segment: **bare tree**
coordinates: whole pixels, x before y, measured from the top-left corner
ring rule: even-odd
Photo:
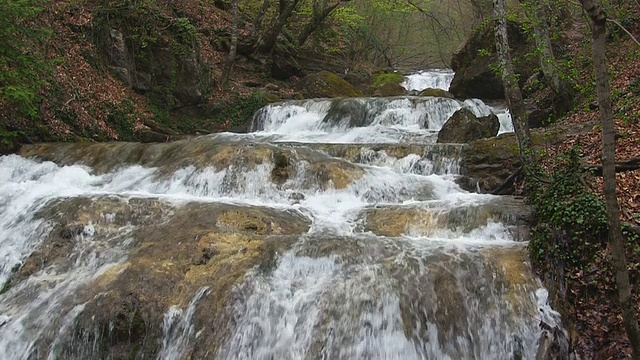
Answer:
[[[313,0],[312,14],[312,18],[304,27],[298,37],[298,45],[301,46],[305,43],[311,34],[317,30],[319,26],[323,23],[328,16],[342,4],[351,1],[349,0],[339,0],[332,4],[328,4],[328,0]]]
[[[592,32],[593,38],[593,56],[602,133],[602,172],[604,183],[604,190],[606,210],[609,227],[608,235],[611,246],[611,253],[623,322],[633,351],[633,359],[640,360],[640,333],[633,301],[626,262],[624,241],[619,220],[619,207],[616,192],[615,157],[615,133],[605,52],[605,34],[607,17],[596,0],[581,0],[582,6],[593,22]]]
[[[557,95],[562,92],[560,80],[554,65],[555,58],[551,43],[547,21],[548,17],[545,5],[543,0],[534,0],[528,1],[522,0],[519,2],[531,7],[535,17],[532,21],[532,25],[534,33],[534,37],[536,48],[540,50],[540,64],[543,75],[547,83]]]
[[[238,42],[239,12],[239,8],[238,4],[239,0],[233,0],[232,5],[232,15],[233,19],[230,49],[227,60],[224,67],[221,80],[222,85],[226,86],[228,82],[231,73],[236,59]]]
[[[531,148],[531,138],[526,116],[526,112],[523,99],[513,67],[510,51],[508,37],[505,2],[504,0],[494,0],[495,32],[495,37],[496,47],[500,61],[500,68],[502,72],[502,78],[504,89],[512,119],[514,129],[519,146],[520,156],[523,164],[523,168],[526,170],[532,165],[534,160]]]
[[[278,13],[271,22],[270,26],[259,34],[254,49],[261,53],[268,53],[272,51],[276,44],[277,39],[283,28],[287,23],[294,10],[297,6],[300,0],[279,0],[278,7]]]

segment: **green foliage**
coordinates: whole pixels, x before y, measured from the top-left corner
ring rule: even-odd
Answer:
[[[219,112],[214,118],[214,120],[221,123],[228,122],[230,125],[235,126],[244,124],[249,121],[255,112],[266,105],[268,102],[264,94],[256,92],[251,94],[248,96],[243,96],[237,93],[233,94],[233,98],[228,103],[220,105]]]
[[[106,121],[107,125],[111,126],[119,135],[118,140],[127,141],[135,140],[134,133],[134,120],[133,116],[134,112],[133,103],[129,100],[125,100],[121,102],[122,103],[109,105]]]
[[[377,87],[388,84],[399,84],[404,81],[404,77],[402,74],[394,73],[381,73],[373,75],[372,79],[374,87]]]
[[[18,132],[14,131],[10,131],[6,129],[3,125],[0,125],[0,149],[5,148],[10,148],[12,147],[14,142],[18,137]]]
[[[235,92],[229,100],[216,102],[210,110],[211,117],[184,116],[175,113],[171,113],[161,106],[156,105],[152,105],[152,109],[155,121],[165,127],[170,128],[180,133],[193,133],[201,129],[206,130],[212,127],[219,128],[222,123],[225,127],[242,125],[248,122],[256,111],[268,104],[267,96],[263,93],[256,92],[246,97]]]
[[[535,222],[532,228],[532,236],[529,245],[529,250],[534,261],[538,266],[543,267],[547,264],[560,262],[574,266],[583,266],[590,263],[606,237],[606,233],[608,228],[604,203],[594,194],[585,187],[583,179],[585,175],[581,165],[578,149],[574,148],[566,154],[558,158],[553,171],[545,177],[549,181],[530,180],[528,192],[535,211]],[[540,179],[543,174],[541,170],[534,169],[528,179]]]
[[[0,101],[13,107],[23,116],[34,118],[38,115],[41,96],[38,91],[46,84],[45,80],[48,68],[43,56],[37,52],[34,48],[37,43],[45,40],[50,32],[36,28],[26,22],[37,16],[42,10],[43,1],[16,0],[0,2]]]

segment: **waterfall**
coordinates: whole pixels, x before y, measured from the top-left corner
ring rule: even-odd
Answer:
[[[530,268],[522,232],[529,211],[519,198],[467,192],[458,185],[464,144],[435,144],[436,133],[452,113],[465,106],[481,117],[497,109],[480,101],[407,96],[391,98],[315,99],[272,104],[255,113],[250,134],[223,133],[161,144],[105,143],[38,144],[25,146],[20,155],[0,156],[0,353],[7,359],[352,359],[535,359],[542,323],[560,326],[560,316],[548,306],[546,292]],[[407,83],[416,85],[416,77],[408,76]]]
[[[429,88],[435,88],[445,90],[449,90],[449,88],[455,73],[447,69],[444,70],[440,69],[434,69],[436,70],[421,71],[407,76],[405,80],[402,84],[404,88],[410,91],[412,90],[419,91]]]

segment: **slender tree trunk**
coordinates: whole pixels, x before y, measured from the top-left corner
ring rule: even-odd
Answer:
[[[319,7],[314,6],[314,11],[313,16],[310,22],[305,25],[300,34],[298,38],[298,46],[303,46],[306,41],[310,35],[318,29],[318,28],[330,14],[345,1],[339,1],[332,5],[325,7],[326,3],[321,10]]]
[[[237,51],[238,40],[239,14],[239,10],[238,6],[239,0],[233,0],[232,5],[232,13],[233,19],[230,49],[226,63],[223,70],[221,82],[223,86],[226,86],[228,82],[230,76],[236,59]]]
[[[279,14],[272,22],[270,26],[257,41],[257,50],[262,53],[268,53],[274,48],[278,37],[293,11],[300,0],[280,0],[279,5]]]
[[[606,15],[602,10],[596,0],[581,0],[582,5],[593,22],[593,54],[597,92],[602,131],[602,169],[604,184],[605,203],[609,228],[609,239],[611,246],[611,253],[623,322],[633,351],[633,359],[640,360],[640,334],[629,279],[626,261],[624,241],[619,220],[619,207],[616,192],[615,157],[615,134],[605,53],[605,43]]]
[[[526,174],[528,173],[527,169],[533,164],[534,159],[531,147],[531,140],[529,128],[527,121],[524,103],[517,79],[513,69],[508,39],[505,4],[504,0],[494,0],[495,32],[496,49],[499,56],[502,74],[502,78],[504,89],[512,119],[514,129],[518,143],[522,164]]]
[[[521,0],[521,3],[530,5],[535,12],[535,18],[532,22],[536,47],[541,51],[540,58],[540,65],[545,79],[548,84],[556,94],[561,94],[561,86],[560,79],[554,67],[555,58],[551,44],[548,27],[546,23],[548,17],[545,5],[543,0],[531,0],[530,2],[523,0]]]
[[[270,6],[270,0],[264,0],[260,11],[256,17],[254,21],[253,27],[250,39],[251,44],[257,43],[258,38],[260,33],[262,29],[262,25],[267,12]]]

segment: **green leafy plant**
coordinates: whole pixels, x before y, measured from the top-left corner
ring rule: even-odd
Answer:
[[[33,118],[37,117],[39,110],[39,103],[42,97],[40,90],[46,83],[46,74],[49,69],[43,55],[34,50],[35,44],[45,40],[51,32],[34,27],[26,22],[37,16],[42,10],[43,1],[13,0],[0,3],[0,101],[12,107],[20,115]]]
[[[590,191],[584,180],[585,174],[580,161],[578,148],[575,148],[558,158],[552,172],[545,177],[541,169],[533,169],[528,191],[530,199],[535,211],[535,222],[532,228],[532,236],[529,245],[530,252],[535,263],[542,268],[550,262],[554,263],[561,262],[574,266],[581,266],[590,263],[597,251],[603,244],[608,227],[604,205],[599,197]],[[543,177],[547,180],[536,180]]]

